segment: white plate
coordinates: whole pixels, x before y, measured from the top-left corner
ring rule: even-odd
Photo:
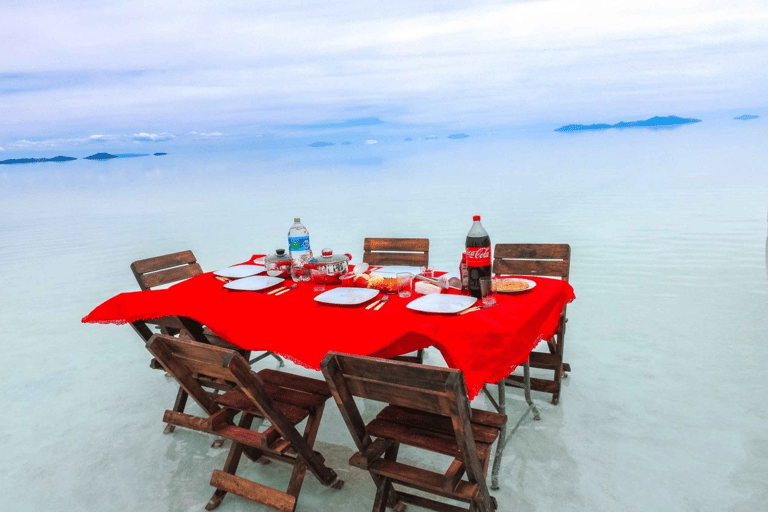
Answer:
[[[409,303],[407,308],[423,312],[450,314],[459,312],[473,305],[478,300],[472,296],[441,294],[425,295]]]
[[[315,297],[315,300],[322,303],[337,305],[352,305],[361,304],[374,298],[379,294],[379,290],[366,288],[346,287],[339,287],[327,291]]]
[[[529,287],[523,290],[515,290],[505,291],[497,290],[497,293],[518,293],[528,291],[536,286],[536,282],[532,280],[520,278],[501,278],[503,279],[493,280],[496,282],[502,281],[523,282],[528,283]]]
[[[369,273],[374,274],[378,274],[383,276],[381,277],[396,277],[396,274],[401,273],[408,272],[416,275],[420,273],[421,269],[420,267],[410,266],[384,266],[377,270],[374,270]]]
[[[263,290],[272,287],[284,281],[284,279],[275,277],[265,276],[251,276],[226,283],[223,287],[232,290],[254,291]]]
[[[237,279],[256,275],[264,271],[265,267],[264,266],[248,264],[243,264],[230,267],[215,271],[214,274],[218,276]]]

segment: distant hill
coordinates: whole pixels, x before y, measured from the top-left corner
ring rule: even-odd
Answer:
[[[403,140],[405,141],[410,141],[414,140],[410,137],[408,137]]]
[[[84,159],[97,160],[106,160],[115,158],[119,158],[115,155],[114,155],[106,153],[98,153],[84,158]]]
[[[457,134],[453,134],[448,136],[449,139],[462,139],[467,138],[470,136],[468,135],[463,133],[459,133]]]
[[[154,156],[160,156],[167,155],[167,153],[163,152],[157,152],[159,153],[154,153]]]
[[[76,158],[63,156],[58,156],[53,158],[33,158],[11,159],[0,161],[0,164],[24,164],[28,163],[51,162],[63,162],[67,161],[76,160]]]
[[[322,147],[333,146],[334,144],[335,143],[325,142],[315,142],[308,145],[310,147]]]
[[[734,117],[734,120],[747,120],[756,119],[760,117],[757,115],[749,115],[745,114],[737,117]]]
[[[629,122],[622,122],[612,125],[607,124],[577,125],[575,124],[563,126],[554,130],[560,132],[582,131],[589,130],[603,130],[613,128],[650,127],[663,127],[702,122],[698,119],[688,118],[683,118],[676,116],[659,117],[657,116],[646,120]]]

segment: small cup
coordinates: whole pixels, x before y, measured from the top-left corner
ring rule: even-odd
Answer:
[[[294,261],[290,266],[291,277],[294,282],[298,282],[303,280],[304,275],[307,271],[303,267],[303,262],[299,261]]]
[[[399,297],[403,298],[407,298],[411,297],[413,290],[413,274],[405,272],[407,273],[397,273],[398,293]]]
[[[317,292],[325,291],[326,274],[323,271],[315,269],[310,269],[309,274],[310,272],[311,279],[314,284],[313,290]]]
[[[481,298],[484,305],[489,305],[497,303],[493,296],[494,290],[494,283],[491,277],[481,277],[479,281],[480,285]]]
[[[432,266],[423,266],[425,267],[421,267],[420,272],[421,275],[428,278],[434,278],[434,267]]]

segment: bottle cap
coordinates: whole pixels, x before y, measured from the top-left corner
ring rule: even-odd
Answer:
[[[301,222],[300,221],[300,219],[301,218],[298,217],[294,218],[294,222],[297,223]]]
[[[477,215],[473,216],[473,221],[480,221],[481,219],[480,215]]]

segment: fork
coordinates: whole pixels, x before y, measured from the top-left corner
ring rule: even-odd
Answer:
[[[293,285],[280,291],[276,293],[275,292],[275,296],[278,296],[288,292],[296,288],[297,288],[298,285],[297,284],[293,284]]]
[[[374,311],[378,311],[389,299],[389,297],[390,296],[386,295],[382,297],[382,298],[379,302],[379,304],[375,306]]]

